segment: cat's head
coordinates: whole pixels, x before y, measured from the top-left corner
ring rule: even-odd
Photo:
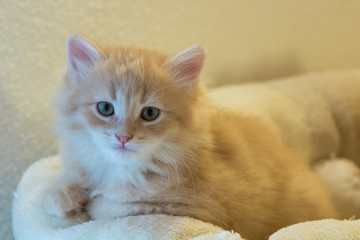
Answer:
[[[198,99],[201,90],[197,83],[204,59],[204,51],[198,46],[189,48],[173,57],[169,57],[154,51],[133,47],[122,47],[103,49],[92,42],[78,35],[69,35],[67,42],[67,52],[68,68],[63,87],[59,97],[59,114],[60,134],[68,144],[72,145],[80,151],[88,152],[99,151],[111,161],[125,161],[133,159],[155,157],[163,157],[176,150],[176,145],[180,144],[190,137],[188,130],[194,120],[194,106]]]

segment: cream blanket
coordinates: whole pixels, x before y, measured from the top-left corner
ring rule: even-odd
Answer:
[[[223,230],[219,227],[192,218],[160,215],[134,216],[111,220],[99,220],[87,222],[82,222],[78,219],[68,220],[48,216],[42,208],[41,203],[46,189],[60,172],[60,161],[59,157],[50,157],[36,162],[25,172],[20,182],[14,195],[13,207],[12,211],[13,215],[13,232],[16,240],[82,240],[103,239],[110,240],[149,239],[163,240],[167,239],[172,240],[188,239],[201,240],[223,240],[242,240],[240,234]],[[302,223],[291,226],[280,230],[271,236],[269,240],[354,240],[360,240],[360,220],[349,220],[347,221],[329,220],[325,220]]]

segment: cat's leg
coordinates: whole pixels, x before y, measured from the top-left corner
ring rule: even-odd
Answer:
[[[162,207],[149,203],[138,202],[130,203],[126,203],[118,201],[112,200],[102,195],[99,195],[91,199],[89,203],[86,207],[86,211],[91,219],[96,219],[113,218],[129,216],[149,214],[159,213],[163,213]]]
[[[315,167],[315,171],[321,176],[330,192],[333,200],[339,213],[341,218],[349,218],[353,217],[360,218],[360,170],[356,164],[350,160],[346,159],[342,159],[338,158],[323,162]]]
[[[73,177],[67,173],[62,175],[52,186],[48,191],[48,193],[45,197],[43,204],[45,211],[50,215],[60,217],[72,217],[77,216],[84,215],[84,208],[87,203],[89,199],[89,190],[83,187],[83,185],[77,177]]]

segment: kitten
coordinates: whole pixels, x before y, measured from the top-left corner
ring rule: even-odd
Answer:
[[[157,52],[135,47],[121,47],[104,49],[79,35],[70,35],[67,41],[68,69],[58,99],[58,121],[63,167],[62,174],[45,200],[45,208],[50,215],[67,217],[85,212],[93,219],[109,218],[158,213],[192,217],[218,225],[226,229],[232,229],[249,239],[262,239],[282,227],[302,221],[337,217],[324,186],[303,160],[297,158],[283,145],[280,134],[260,118],[237,114],[217,108],[206,96],[206,91],[198,80],[204,60],[204,51],[198,46],[191,47],[171,58]]]

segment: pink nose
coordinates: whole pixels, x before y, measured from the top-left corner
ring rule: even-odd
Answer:
[[[127,136],[119,135],[115,134],[115,135],[119,142],[121,142],[123,144],[127,143],[128,141],[132,139],[132,136]]]

